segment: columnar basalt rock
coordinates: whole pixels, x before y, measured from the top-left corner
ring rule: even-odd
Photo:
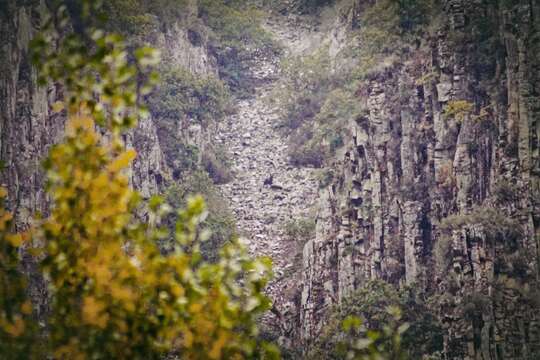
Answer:
[[[449,359],[523,359],[539,347],[537,316],[522,291],[535,285],[538,275],[538,181],[539,61],[538,57],[539,5],[532,2],[523,1],[507,4],[453,0],[444,2],[443,17],[447,19],[433,38],[424,40],[426,44],[408,52],[405,60],[378,73],[365,81],[358,100],[364,104],[366,114],[351,121],[349,138],[332,166],[338,175],[321,193],[330,195],[321,198],[316,241],[308,243],[304,251],[305,280],[301,307],[303,339],[308,342],[318,333],[328,304],[336,304],[370,278],[384,279],[396,285],[413,284],[426,295],[443,294],[447,297],[436,310],[446,329],[444,352]],[[515,220],[520,235],[514,248],[498,243],[483,225],[472,221],[451,234],[450,270],[441,271],[434,260],[434,246],[446,240],[438,223],[453,213],[468,218],[478,206],[497,209],[505,217]],[[493,39],[501,44],[500,50],[482,55],[472,25],[481,16],[489,16]],[[511,274],[499,268],[499,263],[512,263],[516,248],[526,252],[524,275]],[[497,183],[503,180],[514,184],[517,193],[506,205],[496,203]],[[459,121],[445,111],[456,101],[470,102],[475,107]],[[467,310],[476,293],[486,300],[479,317],[470,318]],[[485,69],[482,56],[487,57],[494,69]]]
[[[9,0],[1,6],[3,12],[0,16],[0,68],[0,159],[2,163],[0,183],[8,189],[8,207],[14,213],[16,230],[26,230],[31,224],[36,213],[47,215],[50,203],[45,186],[45,176],[42,165],[50,147],[62,139],[64,130],[65,112],[53,112],[53,104],[62,98],[62,88],[56,84],[38,86],[36,69],[30,64],[29,41],[40,31],[43,14],[48,11],[44,2],[29,2],[24,4]],[[126,144],[137,151],[138,155],[132,166],[130,179],[133,186],[146,198],[163,190],[170,179],[172,171],[165,160],[156,125],[157,119],[151,117],[140,120],[136,128],[126,135]],[[183,67],[196,74],[217,74],[216,62],[208,52],[204,41],[194,44],[189,41],[187,28],[177,23],[166,29],[155,29],[146,35],[148,40],[161,50],[166,61]],[[35,262],[30,255],[24,254],[24,267],[30,278],[30,294],[35,301],[39,318],[46,311],[46,286],[39,276]],[[202,144],[210,135],[192,140]],[[144,210],[140,215],[145,216]]]
[[[48,202],[44,187],[44,175],[41,169],[41,163],[51,145],[60,140],[62,136],[65,117],[64,113],[54,113],[51,105],[62,96],[62,89],[53,84],[41,87],[37,85],[37,73],[30,63],[28,46],[31,39],[39,30],[41,12],[46,10],[45,5],[21,5],[8,1],[6,8],[7,13],[2,16],[0,23],[2,30],[2,72],[0,78],[3,95],[0,101],[2,160],[5,168],[2,172],[2,183],[7,185],[9,196],[9,207],[16,213],[17,224],[22,228],[27,227],[32,214],[37,211],[46,212]],[[170,177],[170,170],[164,159],[156,126],[156,119],[150,117],[139,121],[138,126],[126,138],[128,145],[135,148],[139,154],[132,169],[132,184],[146,197],[159,192]],[[190,42],[187,28],[180,23],[175,23],[163,31],[154,28],[142,41],[149,40],[162,51],[165,61],[187,69],[193,73],[204,75],[217,74],[216,60],[207,52],[205,38],[195,44]],[[206,135],[185,141],[194,141],[200,145],[210,136]],[[191,1],[191,7],[195,6],[196,2]]]
[[[35,23],[40,21],[32,7],[18,7],[14,4],[10,4],[1,18],[0,27],[2,39],[2,69],[0,79],[0,87],[2,94],[0,101],[1,131],[1,157],[4,167],[1,173],[2,183],[9,189],[8,206],[14,211],[17,225],[23,228],[28,226],[33,212],[47,210],[47,200],[43,185],[44,177],[40,169],[42,160],[50,145],[61,136],[63,125],[62,115],[52,113],[51,106],[60,90],[56,86],[38,87],[36,72],[29,63],[29,43],[35,32]]]
[[[41,170],[41,163],[51,145],[62,137],[64,120],[62,115],[53,113],[52,106],[62,92],[55,84],[45,87],[37,87],[37,75],[29,62],[29,43],[36,31],[36,26],[40,20],[35,8],[30,6],[19,7],[15,2],[8,1],[0,18],[0,92],[0,157],[2,164],[0,175],[0,183],[9,190],[7,205],[14,215],[16,230],[26,230],[32,223],[35,212],[47,213],[49,204],[44,185],[45,176]],[[41,320],[47,310],[45,283],[36,270],[36,265],[31,256],[25,254],[23,261],[24,270],[29,276],[29,294],[36,302],[36,314]]]

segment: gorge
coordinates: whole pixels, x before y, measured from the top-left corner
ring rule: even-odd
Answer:
[[[161,193],[175,209],[184,206],[190,193],[202,193],[210,211],[203,225],[214,233],[202,247],[202,257],[212,260],[230,238],[239,237],[251,255],[272,258],[274,276],[265,290],[273,304],[259,321],[262,337],[279,345],[283,358],[330,359],[346,358],[333,347],[346,336],[339,325],[349,315],[361,316],[366,324],[382,330],[386,307],[398,306],[410,328],[403,335],[403,346],[410,359],[536,359],[540,354],[540,180],[540,3],[536,0],[421,0],[261,1],[183,0],[153,2],[105,1],[104,11],[110,15],[105,28],[124,34],[130,48],[146,43],[161,51],[160,84],[146,98],[150,116],[140,118],[136,127],[122,135],[126,146],[138,153],[128,172],[129,183],[146,201]],[[7,190],[7,207],[13,214],[15,231],[24,231],[37,223],[36,212],[47,215],[53,207],[45,185],[47,175],[41,165],[52,145],[62,141],[67,114],[53,110],[65,94],[61,84],[52,82],[39,86],[37,68],[31,64],[30,40],[41,31],[42,15],[52,10],[49,1],[8,1],[1,5],[0,137],[1,183]],[[39,273],[39,257],[21,249],[21,272],[26,275],[35,318],[45,324],[50,309],[47,280]],[[137,208],[137,217],[149,222],[153,215],[147,206]],[[167,239],[159,244],[164,254],[174,248]]]

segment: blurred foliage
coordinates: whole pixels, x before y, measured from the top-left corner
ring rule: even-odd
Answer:
[[[26,280],[20,272],[18,248],[25,246],[29,239],[29,234],[25,233],[16,234],[11,231],[13,215],[4,208],[4,201],[7,195],[5,188],[0,188],[0,354],[13,354],[13,359],[23,359],[30,358],[36,355],[36,348],[33,349],[37,327],[32,321],[32,304],[26,296]]]
[[[270,275],[270,260],[251,260],[242,246],[235,240],[224,247],[213,263],[202,260],[201,243],[211,235],[200,226],[208,215],[202,197],[187,198],[185,209],[177,212],[173,250],[162,256],[156,243],[168,234],[165,228],[141,222],[134,214],[140,196],[128,186],[127,170],[136,153],[125,148],[121,135],[143,114],[138,91],[145,86],[143,79],[158,59],[153,50],[144,48],[135,53],[136,63],[129,65],[121,38],[88,28],[85,40],[75,34],[58,37],[70,21],[62,5],[47,32],[33,41],[34,61],[40,70],[41,82],[56,81],[64,87],[65,100],[54,105],[54,111],[65,111],[68,117],[64,141],[52,148],[46,162],[48,189],[54,204],[50,216],[31,230],[32,237],[45,245],[41,266],[49,281],[51,308],[45,340],[50,355],[56,358],[83,359],[159,359],[173,350],[186,359],[275,358],[279,356],[275,347],[257,341],[256,318],[271,305],[262,291]],[[2,349],[9,349],[13,358],[32,357],[22,341],[31,333],[31,323],[25,321],[31,310],[16,272],[16,251],[27,235],[8,233],[10,215],[1,209],[0,281],[2,298],[1,327]],[[160,197],[150,199],[151,218],[158,219],[170,213],[171,209]],[[91,2],[85,3],[82,16],[89,16]],[[109,133],[105,139],[102,131]]]
[[[330,315],[321,337],[316,340],[309,355],[309,359],[341,359],[345,358],[360,359],[399,359],[406,358],[417,359],[426,354],[434,353],[442,349],[443,342],[441,325],[413,287],[405,287],[398,290],[392,285],[380,280],[372,280],[367,282],[353,294],[343,300],[341,305],[337,306]],[[341,329],[344,324],[346,329]]]
[[[219,259],[219,250],[236,236],[236,226],[234,217],[225,200],[221,195],[211,179],[206,172],[200,171],[195,171],[187,176],[180,182],[169,187],[166,192],[166,197],[167,203],[171,204],[174,209],[180,209],[186,206],[190,197],[196,194],[200,194],[206,202],[208,214],[202,223],[203,227],[211,232],[209,238],[201,244],[201,254],[204,260],[215,262]],[[165,247],[170,251],[172,245],[174,245],[174,240],[171,236]],[[174,217],[169,217],[169,224],[174,226]]]
[[[32,62],[39,67],[38,83],[45,85],[50,78],[64,85],[64,103],[54,104],[53,110],[77,114],[83,103],[84,111],[91,115],[96,124],[110,129],[114,137],[118,137],[120,132],[135,125],[138,116],[144,116],[148,114],[147,108],[138,102],[138,98],[149,93],[158,78],[151,65],[156,64],[159,58],[159,52],[149,47],[141,47],[134,52],[134,63],[128,63],[125,45],[118,34],[108,34],[101,30],[92,28],[91,23],[85,24],[86,33],[68,32],[70,18],[67,14],[66,7],[62,5],[52,17],[46,20],[43,33],[32,40]],[[88,3],[84,2],[85,10],[81,13],[87,17],[90,10]],[[53,26],[60,26],[65,34],[53,30]]]
[[[338,345],[338,350],[346,354],[346,359],[361,360],[377,360],[381,359],[396,360],[404,360],[409,358],[406,353],[402,348],[402,336],[409,328],[409,324],[401,322],[401,309],[391,306],[385,309],[390,316],[388,322],[383,325],[381,330],[372,330],[362,326],[362,322],[360,318],[352,316],[348,316],[343,322],[343,329],[349,337],[349,340]]]

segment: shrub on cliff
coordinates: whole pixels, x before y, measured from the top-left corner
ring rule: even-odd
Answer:
[[[215,184],[224,184],[230,181],[233,177],[233,173],[231,169],[232,166],[230,154],[229,150],[223,145],[214,145],[204,151],[202,158],[202,165]]]
[[[248,2],[236,0],[232,1],[222,0],[202,0],[195,2],[184,0],[114,0],[104,2],[104,14],[107,19],[107,28],[129,36],[130,40],[144,39],[152,30],[164,30],[176,22],[186,25],[192,30],[187,34],[195,36],[189,39],[196,43],[199,30],[209,35],[208,47],[213,55],[217,58],[220,72],[220,78],[225,81],[234,93],[244,96],[249,94],[253,86],[253,80],[249,74],[249,62],[261,53],[274,53],[279,51],[279,47],[261,26],[262,13],[258,11]],[[193,19],[197,16],[202,20]],[[206,26],[200,27],[203,22]]]
[[[343,359],[352,349],[355,359],[372,359],[371,355],[381,353],[382,358],[400,359],[392,356],[407,356],[412,359],[420,358],[424,355],[434,353],[442,349],[442,327],[411,286],[397,291],[393,285],[379,280],[373,280],[367,282],[353,294],[342,301],[342,304],[333,309],[322,335],[317,341],[313,349],[313,358]],[[399,326],[404,323],[408,323],[408,331],[398,331]],[[348,328],[356,331],[345,331],[340,327],[345,320]],[[392,335],[399,335],[400,340],[397,344]],[[317,357],[317,354],[328,354],[328,357]],[[359,337],[365,339],[358,342]]]
[[[452,235],[454,231],[470,231],[473,227],[477,229],[476,235],[480,236],[480,238],[471,238],[470,241],[485,241],[483,245],[489,248],[500,247],[508,251],[516,251],[519,247],[519,239],[523,235],[519,224],[516,220],[502,213],[498,209],[487,206],[477,206],[470,212],[466,214],[457,214],[451,215],[443,219],[439,225],[442,234],[437,240],[434,247],[434,254],[439,271],[445,272],[450,265],[454,255],[452,252]]]
[[[37,329],[36,324],[32,322],[32,305],[26,294],[27,279],[20,272],[19,249],[28,239],[28,233],[17,234],[12,232],[13,222],[13,215],[5,209],[4,203],[7,193],[4,188],[0,188],[0,354],[13,354],[13,359],[33,358],[38,354],[38,350],[34,343]]]
[[[443,113],[444,119],[452,119],[458,123],[462,123],[466,119],[473,113],[474,109],[474,104],[466,100],[452,100],[447,103]]]
[[[428,24],[430,17],[438,6],[438,0],[392,0],[392,2],[396,3],[398,8],[399,24],[403,31],[412,31],[421,26]]]
[[[314,237],[315,233],[315,220],[308,218],[300,218],[296,219],[292,219],[286,222],[284,229],[285,234],[291,239],[301,242],[304,242]]]
[[[169,26],[174,23],[185,19],[186,15],[188,14],[189,0],[109,0],[103,2],[103,6],[101,15],[105,17],[107,21],[104,25],[109,30],[121,33],[127,36],[143,37],[148,35],[150,29],[155,30]],[[82,2],[71,2],[72,4],[83,3]]]
[[[295,166],[302,167],[313,166],[311,167],[321,168],[326,157],[326,153],[323,144],[319,141],[320,139],[315,138],[313,130],[307,126],[303,126],[289,136],[288,147],[289,162]]]
[[[302,124],[296,128],[291,129],[289,133],[289,156],[291,164],[298,166],[307,166],[322,167],[325,160],[334,155],[336,151],[344,144],[344,140],[347,135],[347,123],[350,119],[354,119],[361,113],[359,102],[349,91],[339,88],[332,90],[328,90],[323,99],[317,104],[313,103],[309,104],[318,110],[311,112],[309,117],[304,116],[308,113],[304,111],[300,116],[289,114],[287,126],[295,126],[296,122]],[[299,103],[295,108],[302,107],[302,103]]]
[[[361,112],[358,99],[354,96],[352,88],[348,87],[343,73],[333,70],[327,48],[323,48],[313,54],[301,57],[292,57],[284,60],[281,65],[283,76],[280,86],[276,92],[276,100],[281,108],[282,120],[280,124],[289,141],[289,155],[291,164],[298,166],[308,166],[321,167],[326,159],[332,156],[338,148],[342,146],[346,135],[346,126],[348,121],[357,117]]]
[[[400,47],[403,43],[400,30],[399,7],[395,1],[389,0],[378,1],[367,6],[361,14],[359,21],[361,25],[354,35],[356,39],[348,50],[348,55],[356,60],[357,65],[351,73],[354,79],[364,80],[372,75],[382,72],[386,68],[391,67],[397,61],[399,53]]]
[[[203,197],[207,206],[207,215],[201,224],[203,228],[210,230],[210,234],[207,240],[200,244],[202,258],[208,261],[214,262],[219,259],[219,252],[222,247],[233,239],[236,235],[236,224],[232,213],[228,207],[226,201],[219,193],[212,180],[205,171],[195,171],[182,179],[182,181],[169,187],[166,192],[166,201],[173,206],[173,209],[182,209],[187,205],[190,197],[199,194]],[[174,236],[168,238],[167,244],[169,249],[174,245]],[[169,225],[174,226],[174,217],[169,217]]]
[[[312,14],[318,11],[321,7],[333,4],[336,0],[297,0],[292,2],[289,10],[306,14]]]
[[[213,76],[207,76],[195,75],[185,69],[177,68],[163,67],[160,73],[161,80],[156,90],[149,96],[148,101],[150,110],[155,116],[179,120],[189,119],[200,123],[206,125],[213,121],[219,121],[225,116],[229,102],[229,94],[227,89],[221,81]]]
[[[331,60],[328,54],[327,48],[322,48],[313,54],[306,56],[296,56],[285,58],[281,63],[282,80],[280,86],[276,92],[276,98],[282,110],[283,120],[280,125],[289,130],[293,130],[299,128],[302,124],[312,121],[320,110],[327,95],[333,87],[335,80],[334,76],[332,75]]]
[[[231,99],[229,91],[222,81],[211,75],[205,76],[193,74],[186,69],[163,66],[160,71],[161,81],[158,87],[148,97],[149,110],[153,115],[160,143],[168,164],[173,169],[174,179],[180,179],[185,174],[200,167],[200,165],[207,170],[216,183],[224,183],[230,180],[231,174],[227,167],[226,152],[206,147],[202,153],[202,164],[199,164],[199,150],[196,146],[186,144],[187,132],[190,126],[195,124],[199,125],[202,130],[215,127],[229,112]]]
[[[229,86],[234,93],[240,96],[248,96],[253,88],[254,81],[249,70],[249,65],[258,55],[266,53],[275,53],[279,51],[279,47],[261,26],[262,14],[247,2],[235,0],[231,1],[221,0],[200,0],[198,4],[199,16],[211,30],[209,39],[211,50],[218,60],[220,76]]]

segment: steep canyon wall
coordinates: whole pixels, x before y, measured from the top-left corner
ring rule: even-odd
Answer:
[[[36,69],[31,65],[29,45],[32,38],[40,31],[43,17],[49,10],[44,1],[22,2],[8,0],[2,7],[0,22],[0,61],[0,158],[2,165],[0,182],[8,191],[7,207],[14,213],[17,230],[24,230],[31,226],[35,213],[47,214],[50,204],[45,185],[46,178],[42,165],[50,147],[61,140],[64,132],[65,114],[53,112],[53,104],[62,98],[62,88],[57,84],[38,85]],[[170,134],[159,130],[164,119],[152,116],[140,119],[137,127],[124,136],[127,146],[135,149],[138,155],[132,166],[130,173],[131,182],[144,198],[163,191],[173,178],[176,164],[165,157],[164,144]],[[162,52],[163,61],[172,66],[182,67],[195,75],[218,75],[216,61],[208,52],[204,37],[197,42],[191,41],[185,18],[163,28],[155,18],[155,26],[145,33],[143,39],[130,39],[141,43],[149,42]],[[25,271],[30,277],[29,291],[36,304],[37,315],[41,318],[47,310],[47,290],[37,268],[36,262],[29,254],[23,254]],[[202,148],[212,134],[212,129],[204,129],[177,114],[179,119],[168,119],[177,125],[174,130],[178,140]],[[187,19],[196,16],[196,2],[191,1],[189,7],[192,11],[185,15]],[[139,215],[146,216],[144,208]],[[183,128],[178,124],[187,124]]]
[[[18,226],[25,228],[36,211],[46,213],[48,203],[44,185],[44,175],[41,169],[41,164],[50,146],[61,139],[65,119],[63,114],[55,114],[52,110],[52,104],[62,96],[62,89],[57,85],[38,86],[36,71],[30,63],[28,44],[35,34],[39,32],[44,12],[48,11],[44,2],[30,2],[26,5],[13,1],[8,1],[3,10],[1,21],[2,47],[2,71],[0,75],[2,95],[0,100],[1,132],[1,158],[3,165],[0,181],[7,187],[9,195],[9,207],[15,212]],[[145,198],[161,190],[167,179],[171,178],[173,164],[168,164],[162,151],[158,129],[160,121],[154,117],[141,119],[138,125],[126,138],[127,144],[137,150],[138,155],[132,169],[132,182]],[[191,42],[188,29],[183,22],[179,21],[164,28],[157,25],[149,30],[140,41],[150,43],[162,52],[163,62],[169,65],[181,67],[197,75],[217,75],[217,67],[215,59],[209,54],[204,39],[196,43]],[[202,133],[202,129],[198,127],[182,134],[182,139],[201,146],[210,135]],[[190,7],[196,7],[196,2],[192,1]],[[176,119],[179,124],[187,119]],[[197,17],[194,9],[190,15]]]
[[[362,83],[356,94],[364,109],[363,115],[350,120],[344,147],[330,166],[336,172],[333,181],[321,190],[316,237],[304,247],[304,280],[301,303],[302,336],[308,340],[320,332],[324,313],[371,279],[383,279],[398,286],[413,285],[425,294],[444,294],[436,309],[445,329],[445,352],[450,359],[523,359],[539,347],[539,319],[528,300],[539,295],[523,293],[538,280],[539,174],[540,89],[538,85],[540,65],[538,41],[540,22],[540,3],[533,1],[502,2],[449,0],[443,2],[441,19],[433,35],[403,52],[399,61],[372,75]],[[475,317],[466,316],[475,293],[488,299]],[[457,223],[448,225],[448,217]],[[354,9],[362,9],[360,1]]]
[[[433,31],[421,33],[417,42],[401,49],[397,60],[370,74],[360,84],[354,95],[363,110],[362,115],[349,119],[342,146],[327,168],[333,172],[333,180],[319,188],[316,236],[303,247],[303,283],[299,285],[298,314],[294,322],[305,346],[322,331],[329,308],[350,297],[370,279],[382,279],[398,287],[413,286],[426,298],[437,298],[433,310],[444,325],[446,354],[449,359],[521,359],[540,350],[539,315],[534,309],[539,295],[536,291],[539,274],[540,181],[540,4],[536,0],[492,1],[444,0]],[[46,10],[45,3],[8,1],[0,14],[0,157],[3,166],[0,181],[9,190],[8,207],[14,212],[19,230],[29,226],[36,211],[47,214],[49,203],[44,186],[45,176],[40,165],[51,145],[61,140],[65,118],[52,111],[52,104],[63,95],[59,85],[37,86],[35,69],[30,65],[28,43],[40,28],[41,12]],[[146,197],[162,190],[170,181],[176,179],[181,159],[168,152],[166,142],[180,141],[203,150],[215,133],[184,117],[164,119],[175,126],[171,129],[154,116],[140,121],[137,128],[126,136],[126,142],[137,150],[138,156],[132,167],[131,183]],[[186,24],[193,24],[195,0],[186,16],[192,20],[155,27],[144,37],[163,52],[164,63],[188,69],[191,74],[218,75],[217,62],[209,52],[206,37],[194,36]],[[330,55],[338,58],[348,32],[363,25],[358,19],[369,2],[354,1],[331,35]],[[34,299],[46,299],[44,283],[36,277],[29,288]],[[36,274],[35,263],[28,257],[26,273]],[[292,43],[301,48],[303,32]],[[45,302],[39,311],[47,311]]]

